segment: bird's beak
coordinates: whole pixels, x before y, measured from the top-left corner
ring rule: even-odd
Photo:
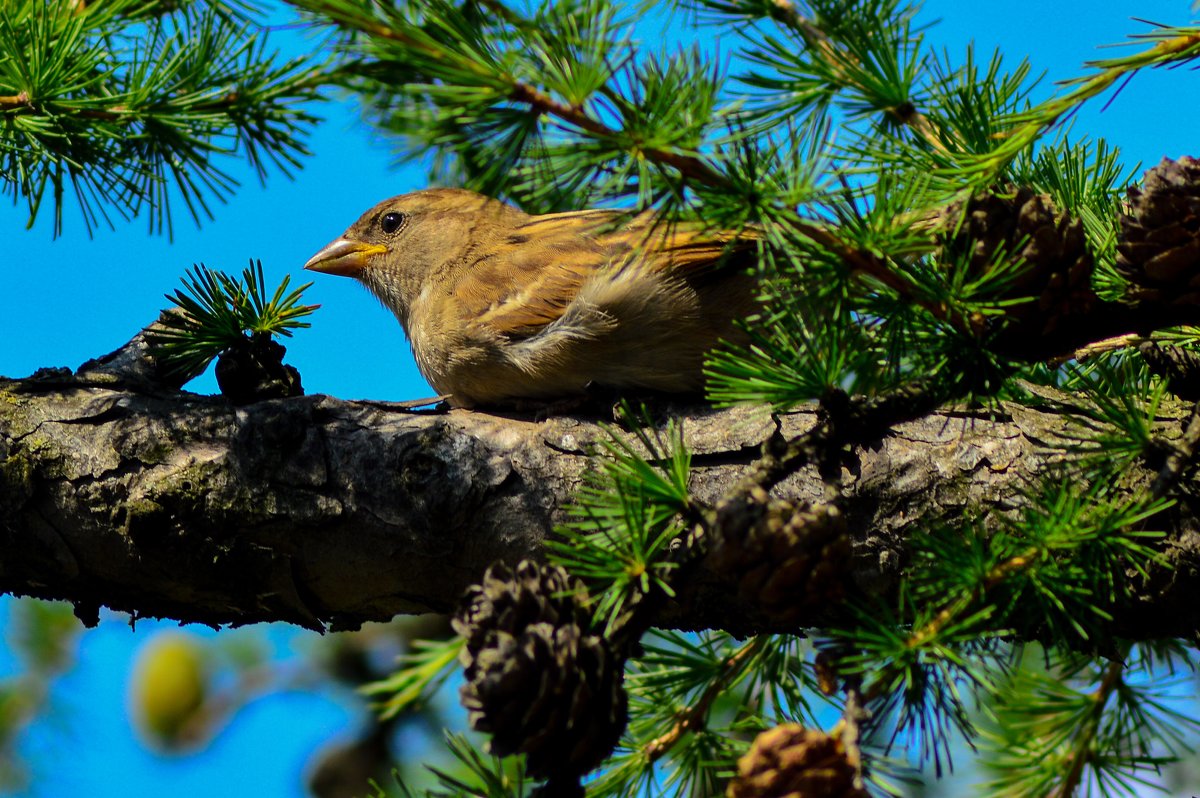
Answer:
[[[386,253],[388,247],[378,244],[371,244],[342,238],[338,238],[323,248],[308,260],[304,267],[307,270],[340,276],[357,277],[365,270],[371,257]]]

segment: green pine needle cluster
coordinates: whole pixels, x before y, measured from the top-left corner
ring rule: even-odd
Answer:
[[[575,505],[567,510],[571,520],[558,528],[558,536],[547,543],[549,557],[595,588],[592,611],[597,626],[611,636],[628,623],[639,602],[652,593],[672,595],[670,549],[682,531],[681,516],[686,514],[691,504],[688,487],[691,454],[683,442],[682,424],[672,421],[665,431],[657,430],[647,416],[624,403],[622,415],[633,431],[628,435],[610,428],[608,439],[600,443],[595,469],[586,475]]]
[[[941,528],[914,541],[914,562],[895,604],[867,603],[857,609],[854,625],[833,633],[821,646],[835,656],[838,674],[861,686],[861,694],[872,714],[872,730],[890,744],[900,740],[911,746],[918,760],[930,759],[940,772],[963,741],[975,745],[980,738],[975,709],[995,704],[1012,675],[1022,648],[1003,641],[1007,638],[1055,641],[1054,653],[1110,649],[1114,644],[1106,629],[1111,616],[1105,608],[1119,605],[1134,583],[1161,556],[1153,544],[1163,536],[1144,524],[1170,506],[1167,500],[1130,500],[1097,479],[1093,488],[1080,492],[1066,475],[1031,490],[1026,509],[1001,519],[999,529],[985,529],[979,517],[974,528]]]
[[[87,229],[145,213],[151,231],[171,231],[174,205],[181,200],[196,223],[212,216],[212,202],[226,200],[238,184],[222,167],[222,161],[245,160],[264,178],[270,165],[287,172],[307,153],[301,138],[315,119],[302,105],[315,97],[314,68],[299,61],[283,62],[270,49],[257,21],[247,17],[240,3],[113,0],[86,3],[81,0],[16,0],[0,5],[0,188],[15,201],[25,200],[31,226],[49,198],[56,233],[62,231],[64,208],[75,204]]]
[[[384,696],[378,707],[381,717],[390,718],[418,707],[437,691],[453,671],[464,644],[463,638],[455,636],[445,641],[414,640],[413,652],[406,655],[400,660],[401,666],[388,678],[365,686],[363,693],[368,696]]]
[[[522,763],[519,758],[503,759],[482,754],[470,740],[463,735],[447,733],[445,741],[447,749],[457,767],[453,769],[430,766],[430,770],[436,781],[434,788],[417,791],[400,782],[400,794],[406,798],[457,798],[470,795],[476,798],[524,798],[530,795],[533,783],[525,777]],[[376,784],[375,798],[386,798],[395,793]]]
[[[1063,794],[1134,795],[1153,790],[1163,767],[1189,751],[1189,741],[1200,731],[1197,719],[1178,710],[1178,697],[1191,691],[1190,673],[1195,667],[1194,655],[1175,643],[1166,645],[1167,661],[1154,646],[1123,646],[1110,663],[1070,653],[1028,651],[988,713],[982,737],[983,762],[992,776],[987,786],[990,794],[1006,796],[1037,796]]]
[[[291,336],[293,330],[310,327],[309,323],[301,320],[320,306],[299,304],[303,293],[312,283],[307,283],[289,292],[290,277],[286,275],[272,293],[268,293],[260,260],[244,270],[240,280],[223,272],[209,269],[202,264],[187,272],[183,280],[184,287],[166,296],[178,310],[164,312],[159,321],[149,332],[153,353],[166,373],[189,379],[203,372],[210,362],[224,351],[244,340],[248,334]]]

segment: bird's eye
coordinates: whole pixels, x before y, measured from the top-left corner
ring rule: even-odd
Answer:
[[[384,232],[388,234],[395,233],[403,224],[406,219],[406,215],[399,212],[388,212],[382,216],[380,224]]]

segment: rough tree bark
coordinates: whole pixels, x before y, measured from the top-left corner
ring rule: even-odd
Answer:
[[[588,450],[605,433],[598,420],[568,415],[544,419],[458,410],[424,415],[384,403],[343,401],[319,394],[234,408],[222,398],[181,392],[153,381],[137,351],[125,349],[78,371],[46,370],[25,379],[0,379],[0,592],[73,601],[82,619],[94,619],[100,605],[135,613],[217,625],[282,620],[314,628],[349,628],[402,613],[449,610],[490,561],[536,556],[589,466]],[[1041,411],[1011,405],[1007,415],[944,411],[903,425],[854,452],[846,472],[846,513],[855,544],[855,581],[862,590],[885,591],[904,562],[907,542],[916,530],[965,512],[996,514],[1017,510],[1021,485],[1042,468],[1070,429],[1051,402]],[[696,454],[692,490],[702,500],[716,501],[753,462],[762,442],[778,429],[793,436],[815,423],[812,411],[777,417],[755,408],[724,410],[673,408],[685,418],[686,440]],[[1118,631],[1131,637],[1192,636],[1200,626],[1200,546],[1195,507],[1180,503],[1165,548],[1171,564],[1143,587],[1138,602],[1115,620]],[[683,628],[718,627],[749,633],[764,625],[717,574],[700,572],[659,620]],[[776,491],[783,496],[820,500],[824,487],[812,469],[792,475]],[[1178,434],[1179,414],[1162,418],[1163,435]],[[1149,484],[1152,472],[1130,474],[1130,486]]]

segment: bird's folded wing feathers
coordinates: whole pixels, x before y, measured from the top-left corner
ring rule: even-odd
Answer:
[[[536,280],[493,304],[477,316],[476,323],[507,339],[521,339],[534,336],[563,316],[585,282],[595,273],[595,260],[585,263],[575,262],[570,266],[552,266],[542,269]]]
[[[562,318],[587,282],[609,269],[614,273],[629,267],[647,269],[647,276],[661,278],[664,271],[684,282],[702,282],[713,272],[724,269],[731,253],[753,247],[753,233],[739,235],[688,222],[656,223],[648,213],[631,219],[619,213],[593,210],[539,216],[513,228],[491,258],[477,262],[458,286],[459,312],[490,332],[510,340],[530,338]],[[510,283],[500,299],[495,299],[497,282]]]

